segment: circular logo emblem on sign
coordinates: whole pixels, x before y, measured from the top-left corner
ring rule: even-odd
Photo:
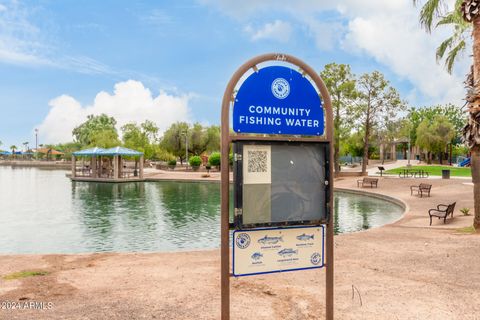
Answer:
[[[244,249],[248,247],[251,241],[250,237],[249,235],[245,233],[240,233],[236,239],[236,244],[240,249]]]
[[[320,263],[321,257],[319,253],[316,252],[312,254],[311,259],[311,263],[315,265],[318,265]]]
[[[290,91],[290,87],[288,81],[283,78],[276,78],[272,83],[271,89],[274,96],[279,99],[284,99],[289,95]]]

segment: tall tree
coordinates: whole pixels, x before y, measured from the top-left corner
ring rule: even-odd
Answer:
[[[346,137],[349,131],[351,122],[349,121],[351,113],[349,109],[351,108],[351,101],[356,97],[355,82],[354,76],[351,72],[349,65],[341,64],[331,63],[326,65],[320,75],[326,86],[329,92],[331,97],[334,115],[334,167],[336,172],[340,171],[339,159],[340,151],[340,144]]]
[[[453,35],[442,43],[437,50],[437,59],[442,58],[447,50],[449,51],[446,60],[447,70],[451,72],[456,58],[459,52],[465,50],[466,46],[465,38],[472,37],[473,47],[473,65],[466,81],[467,92],[466,97],[469,115],[469,118],[463,132],[464,140],[471,150],[471,161],[472,179],[474,186],[474,202],[475,212],[473,226],[480,231],[480,2],[477,0],[456,0],[452,11],[444,10],[448,7],[445,0],[427,0],[422,8],[420,15],[420,21],[422,25],[427,31],[431,31],[432,27],[448,24],[454,26],[454,30]],[[420,3],[420,0],[413,0],[414,4]]]
[[[146,135],[149,140],[150,143],[154,144],[158,142],[158,133],[159,129],[155,123],[149,120],[145,120],[140,126],[142,130],[142,132]]]
[[[84,147],[112,147],[120,144],[116,127],[116,121],[113,117],[109,117],[105,113],[97,116],[93,115],[89,115],[84,123],[73,129],[72,133],[76,142],[79,142]]]
[[[386,119],[394,119],[398,112],[404,110],[405,106],[398,93],[389,83],[379,71],[373,71],[375,72],[363,74],[357,81],[358,98],[356,102],[355,111],[356,118],[360,122],[364,136],[364,142],[362,168],[362,173],[366,174],[370,143],[370,139],[374,129],[384,123]]]
[[[148,120],[139,125],[135,123],[128,123],[121,127],[123,143],[125,147],[137,150],[138,151],[144,152],[144,154],[146,159],[152,159],[158,151],[158,137],[157,139],[158,127],[151,121]]]
[[[461,109],[457,107],[452,104],[447,104],[445,105],[438,105],[426,107],[416,108],[412,108],[410,109],[407,117],[412,124],[413,136],[413,140],[411,141],[416,141],[416,130],[418,126],[422,121],[426,119],[431,122],[437,115],[441,115],[445,116],[448,120],[454,127],[455,133],[455,137],[451,140],[455,145],[459,144],[461,140],[462,131],[465,125],[467,118],[465,114]]]
[[[170,128],[165,131],[162,140],[161,144],[164,149],[175,156],[179,158],[182,164],[185,158],[186,152],[186,135],[188,139],[189,131],[189,127],[188,123],[184,122],[178,122],[171,125]]]
[[[206,150],[207,152],[211,152],[220,150],[220,126],[212,125],[206,129],[206,140],[205,144]]]
[[[447,144],[451,142],[455,134],[454,126],[444,115],[438,115],[431,120],[426,118],[419,125],[417,129],[417,137],[416,144],[421,148],[427,151],[427,161],[430,165],[432,158],[432,154],[437,153],[441,164],[443,158],[443,154],[446,150]]]

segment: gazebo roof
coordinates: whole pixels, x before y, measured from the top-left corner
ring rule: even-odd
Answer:
[[[101,155],[108,156],[118,156],[116,155],[125,156],[141,156],[144,154],[143,153],[138,151],[122,147],[118,146],[119,147],[116,147],[108,149],[101,151]]]
[[[142,156],[143,154],[144,153],[138,151],[118,146],[119,147],[115,147],[108,149],[98,148],[98,147],[87,149],[79,151],[73,153],[74,156],[118,156],[116,155],[123,156]]]
[[[86,149],[79,151],[73,153],[74,156],[93,156],[102,155],[101,152],[105,151],[105,149],[96,147],[94,148]]]

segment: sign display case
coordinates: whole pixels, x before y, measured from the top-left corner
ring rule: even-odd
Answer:
[[[329,143],[282,142],[262,141],[244,141],[234,143],[234,199],[235,213],[234,222],[236,229],[263,227],[298,225],[317,225],[323,223],[328,219],[329,197],[330,188],[328,188],[329,174]]]

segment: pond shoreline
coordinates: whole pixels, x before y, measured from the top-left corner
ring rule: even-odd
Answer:
[[[471,225],[472,216],[461,216],[458,210],[463,207],[473,207],[473,188],[459,180],[429,180],[433,185],[431,198],[410,197],[409,185],[422,181],[380,177],[379,188],[367,191],[397,198],[407,203],[410,210],[402,219],[389,225],[358,232],[335,236],[336,259],[335,304],[336,319],[382,319],[398,317],[404,319],[474,319],[480,312],[480,275],[475,267],[480,264],[480,235],[459,233],[456,229]],[[0,275],[26,270],[42,270],[51,272],[47,275],[14,280],[0,279],[0,301],[51,301],[55,307],[50,310],[0,310],[0,318],[71,319],[100,318],[125,319],[141,318],[184,319],[218,319],[220,307],[219,281],[220,267],[219,250],[209,250],[167,253],[115,253],[56,255],[0,255]],[[324,269],[231,279],[232,315],[233,319],[249,319],[256,317],[278,319],[311,319],[324,316]],[[445,225],[439,220],[428,226],[428,208],[452,201],[457,201],[457,208],[453,219],[449,218]],[[355,179],[336,180],[336,187],[358,190]],[[362,297],[362,304],[357,294],[352,298],[352,285]]]
[[[54,161],[24,161],[18,160],[20,161],[10,160],[6,161],[4,160],[0,160],[0,166],[9,166],[13,168],[17,167],[28,168],[52,169],[65,170],[70,170],[71,168],[71,164],[70,162]]]

